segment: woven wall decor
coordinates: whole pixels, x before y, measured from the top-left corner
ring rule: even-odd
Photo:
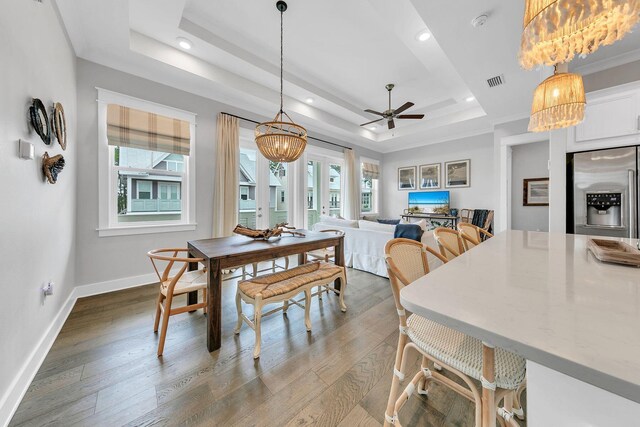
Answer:
[[[67,142],[67,135],[66,122],[65,115],[63,107],[61,103],[55,103],[53,107],[53,112],[51,122],[53,133],[58,141],[63,150],[66,150]]]
[[[43,156],[42,165],[42,169],[45,176],[47,180],[50,184],[55,184],[57,180],[59,174],[63,169],[65,165],[65,160],[63,156],[59,154],[50,158],[46,151]]]
[[[30,122],[36,132],[47,146],[51,143],[51,130],[47,113],[45,108],[41,100],[37,98],[33,98],[32,104],[29,108],[29,112]]]

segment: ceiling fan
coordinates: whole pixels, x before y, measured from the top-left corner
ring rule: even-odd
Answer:
[[[424,118],[424,114],[399,114],[415,105],[411,102],[407,102],[397,109],[391,109],[391,92],[395,85],[393,84],[388,84],[385,86],[389,94],[389,107],[384,113],[369,109],[363,111],[381,116],[383,117],[360,125],[361,126],[369,125],[383,120],[387,120],[388,129],[395,129],[395,124],[394,119],[420,119]]]

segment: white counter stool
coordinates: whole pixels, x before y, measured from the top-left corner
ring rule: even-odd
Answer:
[[[435,238],[439,248],[441,255],[449,261],[462,254],[465,250],[459,231],[444,227],[438,227],[433,232]]]
[[[428,382],[435,381],[446,386],[475,403],[475,427],[481,427],[483,420],[482,405],[483,396],[473,380],[480,381],[489,401],[494,401],[492,417],[499,416],[501,425],[518,426],[511,411],[515,392],[525,379],[525,359],[505,350],[496,347],[493,368],[483,365],[483,343],[476,339],[415,314],[408,317],[400,301],[400,290],[419,278],[429,273],[427,255],[432,255],[447,263],[446,258],[434,250],[417,242],[406,239],[393,239],[386,244],[385,253],[389,276],[400,323],[400,331],[392,384],[385,414],[385,426],[393,425],[400,426],[398,412],[416,390],[421,394],[427,394]],[[409,350],[415,350],[423,357],[420,371],[415,374],[402,393],[398,396],[400,382],[404,380]],[[443,369],[455,375],[464,381],[466,388],[438,372],[431,371],[426,365],[429,360]],[[497,406],[504,399],[504,407]]]
[[[159,322],[162,315],[162,326],[158,346],[157,355],[162,357],[167,332],[169,317],[173,315],[197,310],[201,307],[206,314],[207,300],[207,283],[206,270],[202,269],[186,272],[190,263],[203,262],[202,258],[188,258],[188,249],[156,249],[148,252],[147,254],[159,279],[160,289],[156,305],[156,312],[154,324],[154,332],[158,332]],[[174,296],[188,293],[202,290],[203,296],[202,302],[177,308],[171,308]],[[176,274],[171,277],[171,271],[176,264],[182,265]],[[156,263],[161,264],[166,264],[161,274]],[[177,256],[180,253],[185,253],[184,257]]]

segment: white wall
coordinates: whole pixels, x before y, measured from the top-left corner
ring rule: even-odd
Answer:
[[[524,206],[523,201],[523,180],[529,178],[543,178],[549,176],[548,164],[549,154],[549,141],[512,146],[512,176],[511,229],[531,231],[549,231],[549,206]]]
[[[76,275],[76,283],[81,286],[153,273],[146,255],[147,250],[159,247],[185,247],[188,240],[212,237],[213,185],[215,162],[216,117],[219,112],[225,112],[257,120],[265,119],[233,107],[87,61],[78,59],[78,127],[79,143],[77,244],[79,248]],[[196,113],[196,218],[197,226],[196,231],[110,237],[98,237],[98,191],[97,118],[96,87],[102,88]],[[379,154],[358,148],[357,152],[369,157],[380,158]],[[339,148],[311,141],[311,145],[316,144],[330,150]],[[242,126],[253,128],[251,123],[241,122]]]
[[[397,171],[398,167],[415,166],[434,163],[441,163],[441,174],[442,190],[451,190],[451,207],[460,209],[464,208],[479,209],[494,209],[495,205],[494,194],[497,190],[494,185],[494,146],[494,140],[492,132],[487,134],[406,150],[399,151],[385,154],[383,158],[382,171],[382,178],[383,216],[389,218],[397,218],[408,207],[407,190],[398,190]],[[464,159],[471,159],[471,186],[467,188],[454,188],[448,189],[444,187],[444,162]]]
[[[38,358],[34,353],[50,325],[63,306],[75,286],[75,264],[76,178],[78,141],[76,137],[76,80],[75,57],[51,2],[23,1],[3,1],[0,16],[0,159],[0,181],[3,187],[0,214],[0,292],[3,301],[0,315],[0,425],[4,424],[20,396],[13,393],[22,387],[15,387],[29,362]],[[54,102],[61,102],[65,109],[68,135],[67,150],[63,152],[56,140],[51,146],[46,146],[29,126],[27,119],[27,109],[32,97],[39,97],[48,108]],[[45,183],[41,168],[41,158],[46,150],[51,155],[63,153],[67,164],[55,185]],[[18,139],[25,139],[35,144],[35,160],[23,160],[17,157]],[[54,295],[44,300],[40,290],[44,281],[53,280],[56,285]],[[31,378],[28,373],[22,382],[28,384]]]

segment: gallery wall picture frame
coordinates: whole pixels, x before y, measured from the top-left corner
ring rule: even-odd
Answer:
[[[441,163],[422,165],[419,168],[419,183],[420,189],[437,189],[441,188],[441,166]]]
[[[523,206],[549,206],[549,177],[544,178],[537,178],[523,179]]]
[[[470,159],[469,159],[455,161],[445,162],[445,184],[446,188],[459,188],[470,187]]]
[[[416,183],[416,179],[417,169],[415,165],[410,167],[404,167],[398,168],[398,190],[415,190],[417,186]]]

